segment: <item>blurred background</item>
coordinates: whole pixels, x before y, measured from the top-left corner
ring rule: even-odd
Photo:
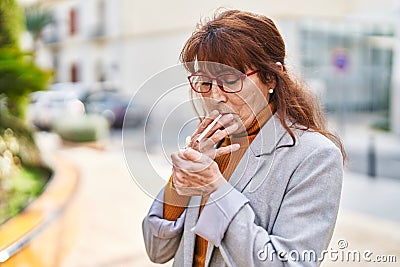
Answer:
[[[131,99],[151,76],[179,63],[180,50],[198,22],[212,16],[218,8],[239,9],[267,15],[275,21],[286,42],[288,69],[304,80],[320,99],[328,118],[328,126],[342,137],[349,159],[346,167],[340,211],[336,229],[330,247],[339,250],[338,241],[345,240],[349,250],[372,251],[376,261],[326,259],[321,266],[381,266],[395,266],[400,259],[400,122],[400,0],[338,0],[334,1],[296,0],[213,1],[59,0],[0,0],[0,262],[7,266],[155,266],[147,258],[142,239],[141,222],[152,202],[151,198],[136,185],[126,164],[143,168],[147,157],[166,161],[159,141],[153,136],[151,151],[143,149],[143,126],[154,96],[161,93],[164,88],[156,88],[140,93],[144,97]],[[175,130],[181,126],[178,118],[167,126],[165,133],[175,140]],[[168,179],[170,167],[167,163],[157,167]],[[143,170],[144,178],[151,179],[151,171]],[[165,146],[176,147],[175,143],[162,141]],[[151,124],[162,124],[156,118]]]

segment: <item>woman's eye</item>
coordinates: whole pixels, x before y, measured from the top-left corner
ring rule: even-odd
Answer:
[[[230,84],[234,84],[240,79],[235,79],[237,80],[233,80],[225,81],[225,83]]]
[[[210,86],[211,84],[211,82],[202,82],[202,84],[200,85],[205,86]]]
[[[228,84],[236,84],[234,83],[238,82],[239,78],[237,76],[231,75],[233,76],[229,76],[225,77],[222,79],[223,83]]]

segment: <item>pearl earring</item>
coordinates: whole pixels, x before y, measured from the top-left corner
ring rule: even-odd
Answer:
[[[271,88],[270,90],[269,88],[269,92],[271,95],[274,91],[275,90]]]

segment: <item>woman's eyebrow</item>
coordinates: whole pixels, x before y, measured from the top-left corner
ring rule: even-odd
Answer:
[[[241,72],[233,68],[223,68],[217,71],[216,72],[217,75],[224,74],[232,74],[241,73]]]
[[[223,74],[231,74],[235,72],[233,70],[228,68],[225,68],[223,69],[218,70],[211,72],[217,76]],[[201,69],[199,69],[192,74],[206,74],[209,73]]]

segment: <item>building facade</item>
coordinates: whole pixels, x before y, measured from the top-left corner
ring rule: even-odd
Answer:
[[[150,77],[161,70],[179,63],[179,54],[185,40],[193,30],[200,19],[211,16],[219,7],[240,9],[265,14],[273,18],[281,31],[287,44],[288,64],[297,72],[314,88],[321,94],[328,109],[391,110],[392,128],[400,134],[400,112],[395,104],[399,99],[399,82],[395,71],[399,69],[398,56],[399,22],[395,20],[370,19],[379,10],[390,10],[397,5],[395,0],[379,0],[364,1],[360,0],[318,1],[314,0],[298,1],[294,0],[218,1],[187,1],[181,0],[161,1],[107,0],[40,0],[41,4],[52,11],[56,21],[45,29],[39,59],[41,65],[54,68],[56,72],[55,82],[80,82],[86,85],[106,82],[107,86],[132,94]]]

